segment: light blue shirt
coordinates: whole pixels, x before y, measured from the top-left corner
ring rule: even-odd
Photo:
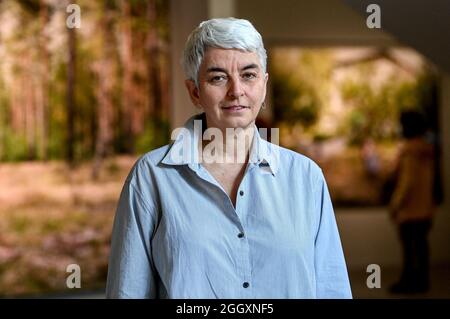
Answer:
[[[345,261],[332,205],[325,180],[321,170],[313,161],[304,156],[266,141],[255,131],[248,164],[237,194],[236,208],[220,185],[199,162],[194,150],[191,156],[178,156],[189,154],[181,147],[187,138],[180,133],[173,143],[147,153],[137,161],[126,180],[119,201],[114,222],[106,292],[107,298],[352,298]],[[194,119],[203,118],[197,115],[187,121],[185,129],[194,136]],[[194,141],[192,149],[197,149]]]

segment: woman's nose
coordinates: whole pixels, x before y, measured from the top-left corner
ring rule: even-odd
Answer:
[[[242,84],[239,78],[232,78],[229,83],[229,88],[228,93],[229,97],[233,98],[237,98],[243,95],[244,91],[243,90]]]

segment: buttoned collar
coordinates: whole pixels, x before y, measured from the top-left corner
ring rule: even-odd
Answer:
[[[206,117],[204,112],[193,116],[187,120],[183,127],[175,130],[172,134],[172,138],[173,142],[169,145],[169,149],[160,163],[168,165],[187,165],[192,169],[196,171],[200,165],[198,150],[198,144],[201,139],[206,128]],[[249,164],[260,167],[264,171],[270,171],[274,176],[278,170],[279,158],[279,150],[277,146],[263,139],[255,125],[254,127],[255,131],[250,151]]]

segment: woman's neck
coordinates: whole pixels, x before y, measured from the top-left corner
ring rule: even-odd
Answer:
[[[253,124],[245,128],[241,128],[222,130],[219,129],[216,133],[221,132],[220,137],[219,134],[213,134],[215,138],[211,141],[203,138],[201,143],[198,144],[202,146],[201,152],[203,161],[209,163],[224,163],[229,164],[246,163],[248,162],[249,154],[255,133]]]

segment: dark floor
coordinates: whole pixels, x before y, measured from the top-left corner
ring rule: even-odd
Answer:
[[[391,284],[397,280],[400,274],[400,269],[390,268],[385,268],[381,269],[381,287],[369,289],[366,283],[367,277],[371,274],[365,272],[365,269],[361,270],[350,270],[349,274],[352,287],[353,297],[356,299],[366,298],[364,299],[383,298],[427,298],[450,298],[450,265],[444,265],[442,266],[436,266],[432,267],[430,275],[430,289],[427,293],[415,294],[391,294],[388,290]]]

